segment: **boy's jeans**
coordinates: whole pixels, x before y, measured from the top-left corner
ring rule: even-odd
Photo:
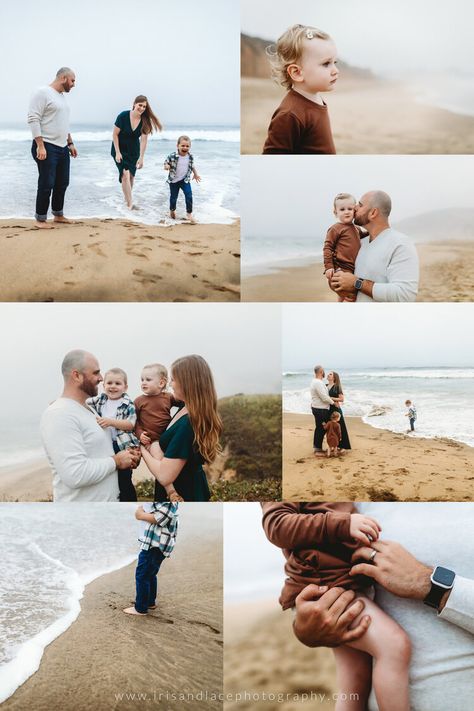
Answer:
[[[149,549],[140,551],[137,564],[136,573],[136,590],[135,609],[141,613],[146,613],[149,607],[155,604],[157,592],[157,575],[161,565],[165,557],[161,550],[155,546]]]
[[[411,431],[414,431],[415,429],[415,419],[413,418],[409,418],[409,420]]]
[[[175,211],[179,192],[180,188],[183,192],[185,197],[186,207],[186,211],[188,214],[192,214],[193,208],[192,189],[190,183],[183,180],[177,182],[169,184],[170,188],[170,211]]]
[[[126,502],[137,501],[137,496],[135,488],[132,481],[132,469],[117,469],[118,476],[119,492],[119,501]],[[120,450],[116,440],[113,440],[113,447],[116,455]]]
[[[31,152],[34,159],[37,164],[39,173],[37,193],[35,218],[39,221],[46,221],[49,207],[51,193],[52,191],[52,213],[56,216],[63,216],[64,199],[65,193],[69,183],[70,161],[70,156],[68,146],[60,147],[50,143],[45,142],[47,156],[45,160],[39,161],[36,156],[37,144],[33,139]]]

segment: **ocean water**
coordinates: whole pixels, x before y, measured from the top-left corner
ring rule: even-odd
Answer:
[[[158,136],[154,135],[149,140],[143,169],[137,171],[134,192],[134,201],[140,210],[130,212],[124,205],[121,187],[118,181],[118,171],[110,154],[111,126],[72,126],[72,133],[79,155],[75,160],[71,160],[71,178],[66,198],[66,210],[68,217],[79,218],[108,217],[113,218],[126,218],[146,224],[156,224],[164,219],[164,225],[171,224],[168,218],[169,188],[166,182],[167,174],[163,167],[165,157],[175,149],[177,137],[182,133],[188,133],[192,140],[192,151],[197,169],[202,178],[202,183],[192,182],[196,218],[203,223],[230,223],[239,215],[240,185],[240,136],[238,127],[208,126],[169,127]],[[34,212],[37,178],[37,169],[31,154],[31,135],[28,129],[21,126],[0,126],[0,218],[31,218]],[[178,203],[178,217],[185,215],[184,201],[181,194]]]
[[[350,369],[338,371],[342,381],[345,399],[343,409],[345,416],[360,416],[368,425],[400,433],[406,431],[409,420],[403,415],[406,411],[405,402],[408,398],[416,405],[418,417],[415,436],[431,438],[436,437],[446,437],[474,447],[474,368],[434,368],[424,368]],[[313,376],[312,369],[283,373],[283,407],[286,412],[311,413],[309,387]]]
[[[0,477],[3,470],[9,469],[14,466],[30,462],[36,461],[45,457],[45,453],[41,443],[39,431],[39,423],[40,413],[33,419],[30,415],[25,415],[21,422],[13,421],[0,416]]]
[[[67,504],[56,506],[45,504],[0,504],[0,549],[2,553],[2,573],[0,577],[0,703],[11,695],[38,668],[45,646],[67,629],[78,616],[84,587],[95,578],[124,566],[133,561],[137,554],[137,523],[134,517],[135,504],[105,504],[96,503],[81,507],[79,518],[77,505]]]

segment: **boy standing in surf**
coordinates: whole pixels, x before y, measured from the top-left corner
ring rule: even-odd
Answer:
[[[195,224],[193,213],[193,200],[191,184],[192,177],[198,183],[202,180],[194,166],[194,158],[190,152],[191,144],[190,138],[184,134],[178,138],[176,151],[168,155],[164,164],[164,169],[169,172],[167,181],[170,188],[170,217],[176,220],[176,206],[180,188],[185,196],[186,210],[186,220],[192,224]]]

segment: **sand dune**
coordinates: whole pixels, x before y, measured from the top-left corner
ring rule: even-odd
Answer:
[[[428,439],[408,436],[374,428],[355,417],[345,418],[353,450],[337,458],[314,458],[312,451],[312,439],[314,428],[314,421],[311,415],[284,413],[283,424],[283,498],[289,500],[312,501],[367,501],[371,500],[410,501],[471,501],[474,478],[474,448],[445,438]]]
[[[69,225],[56,226],[52,231],[38,230],[31,220],[0,220],[0,258],[2,265],[2,284],[0,288],[0,300],[5,301],[113,302],[152,301],[238,301],[240,290],[240,246],[238,221],[232,225],[178,224],[168,227],[144,225],[125,220],[99,219],[88,219]]]

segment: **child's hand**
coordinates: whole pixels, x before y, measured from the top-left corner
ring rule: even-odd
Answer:
[[[168,494],[169,501],[172,502],[184,502],[184,500],[173,488],[173,491]]]
[[[142,516],[145,512],[144,511],[143,506],[138,506],[135,512],[135,517],[137,520],[141,520]]]
[[[164,169],[168,171],[170,170],[170,165],[169,163],[165,163],[164,165]]]
[[[334,274],[334,269],[332,268],[325,270],[325,276],[328,280],[329,281],[331,280]]]
[[[373,541],[378,540],[381,528],[376,520],[360,514],[351,514],[350,527],[350,534],[352,538],[363,544],[368,545]]]
[[[108,418],[98,417],[97,416],[96,420],[100,427],[105,428],[106,428],[112,425],[110,425],[110,421]]]
[[[201,182],[201,176],[196,173],[195,172],[193,176],[194,178],[194,179],[197,183]]]
[[[142,432],[140,435],[139,439],[141,443],[142,444],[146,447],[150,446],[151,442],[151,439],[146,432]]]

